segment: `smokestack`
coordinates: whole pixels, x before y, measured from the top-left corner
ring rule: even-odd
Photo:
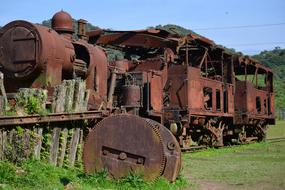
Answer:
[[[78,22],[78,34],[77,34],[80,39],[87,40],[86,29],[87,31],[86,27],[87,21],[82,19],[79,19]]]

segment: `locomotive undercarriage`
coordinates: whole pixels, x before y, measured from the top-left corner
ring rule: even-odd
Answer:
[[[267,123],[264,120],[254,119],[251,120],[250,124],[242,125],[233,125],[232,118],[210,117],[192,117],[191,124],[185,123],[184,125],[180,123],[178,124],[172,124],[168,127],[172,133],[176,136],[179,143],[182,148],[187,148],[193,144],[201,146],[219,147],[236,144],[246,144],[255,141],[259,142],[265,140],[266,136]],[[180,129],[177,133],[177,128]]]
[[[259,142],[265,140],[266,136],[266,134],[267,124],[265,120],[256,119],[252,119],[250,123],[249,121],[249,124],[239,125],[234,125],[230,126],[227,132],[225,132],[224,140],[226,145],[231,144],[244,144],[249,143],[253,141],[257,141]]]
[[[192,120],[191,124],[189,126],[189,133],[191,136],[192,141],[193,141],[199,145],[201,145],[219,147],[224,145],[223,138],[223,132],[226,127],[227,127],[228,123],[227,118],[215,117],[194,117]]]

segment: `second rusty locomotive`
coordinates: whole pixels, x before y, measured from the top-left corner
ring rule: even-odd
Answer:
[[[201,145],[216,146],[223,146],[224,144],[243,143],[253,140],[264,140],[267,124],[275,124],[274,107],[273,74],[271,69],[262,65],[250,57],[232,53],[204,37],[194,34],[190,34],[184,37],[162,30],[149,29],[151,30],[106,32],[99,37],[90,32],[89,41],[97,39],[97,44],[107,48],[120,49],[124,54],[124,59],[111,62],[110,65],[118,66],[118,71],[124,71],[122,77],[118,79],[117,92],[117,106],[127,107],[133,113],[156,120],[168,128],[177,138],[181,147],[187,147],[191,144],[191,140]]]
[[[83,79],[90,94],[88,101],[88,110],[77,113],[50,114],[44,120],[40,116],[10,117],[0,116],[0,126],[15,125],[15,120],[26,124],[60,122],[64,124],[68,121],[81,120],[92,120],[86,129],[82,130],[84,142],[83,160],[86,172],[90,173],[96,171],[107,169],[112,177],[121,177],[132,171],[144,173],[145,179],[150,180],[161,176],[173,182],[178,175],[181,167],[181,148],[188,148],[193,142],[199,145],[218,146],[234,143],[243,143],[253,140],[264,140],[267,125],[275,123],[274,106],[273,74],[271,69],[262,65],[250,57],[228,52],[225,48],[220,47],[207,38],[194,34],[182,36],[163,30],[154,29],[133,31],[108,31],[98,30],[86,32],[86,21],[78,20],[78,35],[74,37],[72,19],[68,13],[61,11],[52,17],[52,29],[25,21],[14,21],[3,27],[0,31],[0,69],[4,74],[4,85],[9,99],[13,100],[15,94],[21,88],[39,88],[48,90],[48,100],[52,101],[53,90],[64,81],[79,78]],[[107,61],[108,53],[107,49],[118,50],[122,53],[123,59]],[[59,134],[56,140],[58,145]]]

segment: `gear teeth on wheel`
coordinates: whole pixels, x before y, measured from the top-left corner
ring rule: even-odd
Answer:
[[[154,122],[152,121],[154,120],[146,119],[145,118],[146,121],[149,125],[155,132],[157,135],[158,136],[159,136],[161,142],[163,145],[163,140],[159,131],[160,126],[156,124],[158,123]],[[162,175],[166,164],[166,157],[164,153],[164,146],[162,146],[162,150],[163,154],[162,155],[163,159],[160,170],[160,176]]]

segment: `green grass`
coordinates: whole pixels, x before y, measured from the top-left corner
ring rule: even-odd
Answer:
[[[49,164],[35,160],[27,160],[16,166],[6,161],[0,161],[0,189],[69,189],[130,189],[169,189],[169,190],[181,188],[186,186],[186,182],[183,178],[179,177],[177,181],[171,184],[167,181],[163,179],[158,179],[157,181],[150,183],[144,182],[140,176],[133,175],[131,174],[124,178],[120,180],[115,181],[108,178],[106,172],[104,172],[92,175],[88,175],[84,174],[81,170],[72,168],[63,168],[55,167]]]
[[[278,120],[276,124],[277,125],[271,126],[269,126],[267,133],[267,138],[285,137],[285,121],[282,121]]]
[[[147,183],[143,181],[141,177],[131,174],[123,179],[115,181],[108,178],[106,172],[92,175],[85,175],[81,169],[71,168],[63,168],[55,167],[47,163],[34,160],[30,160],[24,161],[18,165],[14,165],[6,161],[0,161],[0,189],[81,189],[171,189],[169,190],[185,188],[191,189],[204,188],[211,188],[203,185],[206,182],[214,182],[214,185],[223,184],[216,189],[259,189],[264,186],[267,189],[285,189],[285,142],[273,143],[264,143],[259,143],[241,146],[237,146],[221,149],[209,149],[206,151],[188,154],[183,154],[183,167],[182,176],[177,179],[176,183],[171,184],[165,180],[160,179],[152,183]],[[280,137],[285,136],[285,121],[278,121],[276,126],[270,126],[268,130],[268,138]]]
[[[276,143],[272,144],[264,142],[265,143],[259,143],[241,146],[236,146],[231,148],[217,149],[210,149],[206,151],[190,154],[183,155],[184,165],[183,175],[190,181],[198,186],[205,181],[209,181],[219,183],[227,186],[227,188],[236,189],[250,189],[255,188],[262,184],[266,186],[270,189],[285,189],[285,142]]]
[[[211,188],[204,184],[211,181],[214,185],[218,185],[217,189],[285,189],[285,142],[274,143],[262,142],[263,143],[258,143],[240,146],[236,146],[220,149],[209,149],[205,151],[189,154],[183,154],[183,160],[184,162],[182,175],[197,188],[203,188],[201,189]],[[267,138],[285,137],[285,121],[277,121],[276,126],[269,126],[267,133]]]

